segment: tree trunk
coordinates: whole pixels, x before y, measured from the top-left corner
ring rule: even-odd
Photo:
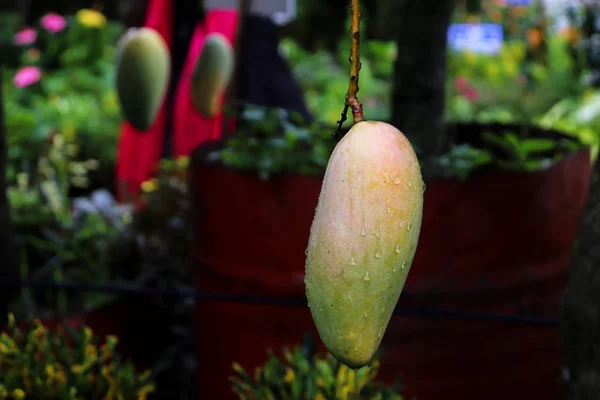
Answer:
[[[2,260],[0,263],[0,278],[19,278],[18,265],[16,249],[14,245],[10,219],[10,209],[6,191],[7,186],[6,181],[6,162],[7,158],[6,139],[6,127],[4,121],[3,92],[1,84],[0,87],[0,255]],[[10,287],[0,287],[0,313],[5,314],[8,305],[16,292],[16,288]],[[2,67],[0,64],[0,78],[2,75]]]
[[[565,377],[567,381],[567,400],[585,400],[600,399],[600,248],[599,244],[600,234],[600,163],[596,162],[593,168],[589,197],[578,229],[577,236],[574,246],[569,281],[563,295],[561,307],[561,329],[563,358],[565,367]]]
[[[435,174],[435,165],[432,158],[441,154],[444,143],[444,120],[447,40],[447,31],[454,6],[454,0],[399,0],[392,14],[397,16],[397,36],[396,40],[398,51],[395,64],[394,87],[392,98],[392,115],[391,122],[406,135],[420,152],[420,157],[423,164],[423,173],[427,178]]]

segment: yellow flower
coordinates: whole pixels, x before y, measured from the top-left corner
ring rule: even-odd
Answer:
[[[48,378],[52,379],[55,375],[55,370],[53,366],[51,365],[47,365],[46,368],[45,372]]]
[[[25,392],[21,389],[15,389],[12,393],[13,398],[16,400],[20,400],[25,398]]]
[[[155,179],[151,179],[142,183],[141,187],[144,192],[151,192],[157,189],[157,180]]]
[[[516,74],[517,70],[517,63],[511,60],[506,62],[505,65],[506,72],[510,75],[512,75]]]
[[[155,389],[153,385],[152,384],[148,384],[144,386],[139,390],[137,398],[139,400],[146,400],[148,396],[148,394],[153,393]]]
[[[178,158],[176,162],[177,164],[180,168],[184,168],[188,167],[189,163],[189,157],[187,156],[182,156]]]
[[[500,70],[497,64],[493,63],[489,62],[491,63],[486,64],[486,72],[489,78],[491,78],[493,80],[497,78],[499,74]]]
[[[93,362],[97,360],[97,350],[95,346],[91,344],[88,344],[86,348],[85,353],[89,361]]]
[[[106,17],[101,13],[97,11],[90,9],[82,9],[76,13],[76,17],[79,23],[88,28],[99,28],[103,27],[106,23]]]
[[[323,394],[319,392],[315,397],[314,400],[326,400],[326,399],[323,395]]]
[[[290,383],[294,381],[295,376],[294,371],[290,368],[288,368],[286,372],[286,374],[284,378],[285,382]]]

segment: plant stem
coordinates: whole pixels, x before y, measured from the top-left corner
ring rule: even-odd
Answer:
[[[351,40],[351,53],[349,60],[351,65],[350,74],[349,87],[345,99],[345,104],[337,129],[332,135],[337,139],[341,138],[341,128],[346,119],[347,112],[350,107],[353,117],[353,122],[356,123],[363,121],[363,108],[357,97],[359,77],[359,73],[361,68],[360,55],[360,20],[361,16],[359,0],[351,0],[351,26],[350,30]]]
[[[361,16],[359,0],[351,0],[351,12],[352,16],[351,31],[351,54],[349,60],[351,66],[349,88],[346,97],[346,104],[351,108],[355,124],[363,120],[362,110],[362,105],[358,100],[356,95],[359,90],[358,82],[359,80],[359,72],[361,68],[360,55],[360,20]]]

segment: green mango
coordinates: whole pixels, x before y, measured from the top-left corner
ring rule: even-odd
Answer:
[[[143,27],[141,28],[130,28],[119,40],[117,45],[116,66],[116,87],[119,100],[125,119],[134,127],[143,132],[148,131],[155,119],[166,94],[171,68],[171,61],[169,52],[166,44],[160,35],[154,29]]]
[[[199,114],[205,117],[211,117],[215,116],[219,109],[221,97],[233,77],[235,59],[233,49],[231,45],[223,35],[219,33],[211,33],[206,38],[200,55],[196,63],[191,77],[190,94],[193,106]]]
[[[424,185],[418,160],[413,148],[402,132],[386,122],[363,121],[355,124],[336,146],[328,163],[308,242],[305,275],[306,293],[312,316],[320,337],[330,353],[340,362],[352,368],[360,368],[369,364],[379,347],[403,288],[415,254],[420,233],[423,209]]]

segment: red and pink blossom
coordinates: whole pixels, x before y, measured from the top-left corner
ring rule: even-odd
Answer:
[[[15,34],[13,39],[15,44],[19,46],[24,46],[32,44],[37,40],[37,31],[32,28],[25,28]]]
[[[41,77],[41,71],[38,67],[32,66],[28,66],[20,69],[16,74],[13,79],[14,85],[19,88],[23,88],[31,85],[39,81]]]
[[[459,76],[460,77],[456,77],[454,83],[456,89],[460,92],[462,92],[468,89],[469,85],[468,81],[465,77]]]
[[[466,89],[463,95],[466,99],[472,102],[476,101],[479,97],[479,93],[478,92],[475,88],[471,87],[470,87]]]
[[[40,23],[42,27],[51,33],[57,33],[65,29],[67,24],[66,19],[60,15],[53,13],[48,13],[41,18]]]

